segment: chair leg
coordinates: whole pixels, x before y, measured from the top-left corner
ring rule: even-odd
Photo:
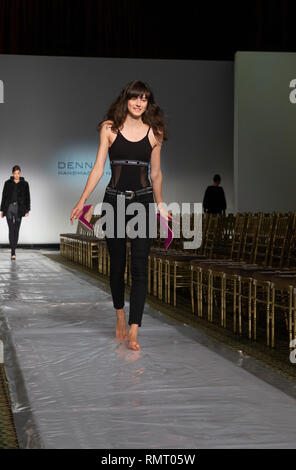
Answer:
[[[191,299],[191,303],[192,313],[194,313],[194,296],[193,279],[193,267],[191,266],[190,283],[190,289]]]
[[[254,282],[252,287],[252,282],[249,286],[249,293],[251,290],[251,297],[253,297],[253,337],[256,342],[257,328],[257,304],[256,300],[257,292],[257,286]],[[253,296],[252,293],[252,288],[253,290]]]
[[[170,297],[171,286],[170,288],[171,283],[171,279],[170,266],[171,268],[170,262],[168,262],[167,269],[167,277],[168,281],[167,288],[167,298],[168,300],[167,301],[169,305],[171,300]]]
[[[173,283],[174,289],[174,295],[173,304],[175,308],[176,306],[176,290],[177,286],[176,277],[177,273],[176,272],[176,263],[174,263],[174,285]]]
[[[153,294],[156,298],[157,294],[157,277],[158,261],[156,257],[154,257],[153,260]]]
[[[212,272],[211,270],[208,270],[208,320],[209,322],[213,322],[213,299]]]
[[[163,261],[160,257],[158,267],[158,296],[159,300],[162,300],[163,281]]]

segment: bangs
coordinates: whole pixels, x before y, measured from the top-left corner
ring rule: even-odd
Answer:
[[[148,101],[149,99],[151,94],[149,88],[146,87],[144,83],[139,82],[135,84],[134,85],[128,92],[127,95],[127,99],[136,98],[137,98],[140,96],[141,99],[145,95]]]

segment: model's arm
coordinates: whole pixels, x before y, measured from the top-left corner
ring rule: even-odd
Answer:
[[[162,196],[162,182],[161,161],[160,163],[161,158],[161,154],[162,140],[157,142],[157,145],[153,149],[151,153],[150,168],[150,177],[153,188],[154,197],[157,205],[163,201]]]
[[[84,189],[79,201],[75,207],[72,211],[70,219],[73,225],[73,218],[78,218],[81,214],[85,203],[88,198],[100,180],[104,173],[104,168],[107,157],[109,144],[109,130],[110,124],[106,123],[101,127],[100,134],[100,142],[97,154],[96,161],[90,173]]]
[[[150,168],[150,177],[153,189],[154,197],[156,203],[159,211],[162,216],[167,220],[170,215],[162,205],[163,201],[162,194],[162,179],[161,164],[160,160],[162,143],[164,138],[160,137],[162,138],[157,140],[157,145],[153,149],[151,153]]]

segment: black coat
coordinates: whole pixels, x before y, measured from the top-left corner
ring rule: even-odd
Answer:
[[[218,186],[211,185],[209,186],[208,186],[205,192],[203,200],[203,204],[204,212],[207,213],[225,213],[226,207],[226,200],[224,191],[222,187]]]
[[[20,177],[20,181],[17,185],[17,191],[18,213],[19,217],[25,216],[26,213],[30,211],[30,194],[29,185],[27,181],[26,182],[24,177]],[[13,189],[13,182],[14,178],[12,175],[10,179],[6,180],[3,188],[1,206],[1,211],[3,211],[3,216],[6,216],[7,211],[12,197]]]

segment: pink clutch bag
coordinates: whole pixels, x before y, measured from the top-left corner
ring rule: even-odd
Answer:
[[[82,213],[79,217],[79,220],[84,226],[87,230],[93,231],[93,227],[90,223],[91,218],[93,214],[94,206],[90,204],[91,205],[88,205],[84,206]]]
[[[168,224],[166,219],[158,213],[157,212],[157,216],[159,219],[161,224],[164,228],[168,230],[168,237],[165,239],[164,244],[164,249],[168,249],[168,248],[172,241],[174,236],[173,232],[170,228]],[[174,221],[179,224],[179,222],[171,217],[170,221],[171,220],[175,220]]]

